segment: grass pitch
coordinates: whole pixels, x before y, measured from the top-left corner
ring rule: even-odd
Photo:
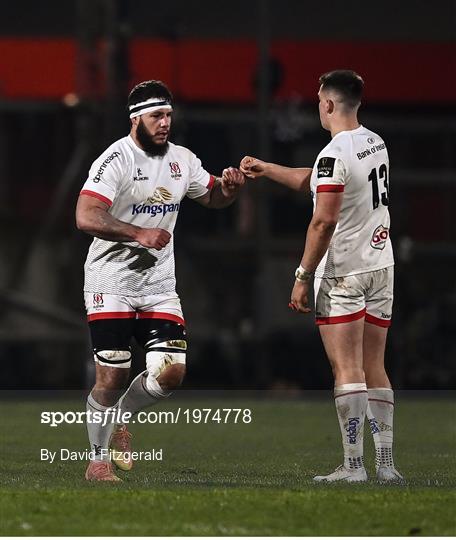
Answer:
[[[58,461],[51,464],[40,460],[40,448],[83,450],[87,445],[84,425],[69,425],[52,428],[39,422],[41,411],[83,410],[83,401],[4,401],[0,403],[2,414],[0,501],[0,535],[225,535],[229,536],[244,535],[420,535],[431,536],[456,534],[455,402],[449,399],[397,399],[395,463],[407,479],[406,486],[380,486],[374,481],[373,448],[369,432],[365,434],[365,455],[370,481],[362,485],[316,485],[311,481],[312,475],[330,472],[341,462],[340,436],[334,408],[328,392],[326,400],[295,401],[230,399],[226,400],[183,399],[183,394],[161,404],[156,410],[245,408],[252,410],[252,423],[187,423],[183,416],[177,424],[132,425],[134,450],[163,450],[163,461],[138,461],[131,472],[118,474],[125,480],[121,485],[89,484],[84,479],[85,461]]]

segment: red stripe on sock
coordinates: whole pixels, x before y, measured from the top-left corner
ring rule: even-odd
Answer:
[[[363,393],[367,393],[367,390],[360,390],[356,391],[348,392],[347,393],[336,395],[338,396],[334,396],[335,398],[336,399],[340,397],[343,397],[349,395]]]
[[[378,399],[374,398],[370,398],[367,400],[372,401],[381,402],[390,404],[390,405],[394,406],[394,403],[386,400]]]

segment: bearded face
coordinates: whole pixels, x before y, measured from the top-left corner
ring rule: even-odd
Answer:
[[[146,118],[144,122],[143,115],[140,118],[136,128],[136,136],[139,143],[143,150],[151,157],[163,157],[167,152],[169,145],[168,140],[170,129],[170,121],[166,123],[159,123],[157,119],[154,116]],[[156,123],[159,125],[154,125]]]

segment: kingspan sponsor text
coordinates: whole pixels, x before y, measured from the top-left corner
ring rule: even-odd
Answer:
[[[163,214],[163,216],[170,212],[177,212],[179,209],[180,203],[161,204],[157,205],[152,205],[140,203],[141,204],[133,204],[132,209],[132,215],[145,214],[149,214],[153,217],[159,214]]]

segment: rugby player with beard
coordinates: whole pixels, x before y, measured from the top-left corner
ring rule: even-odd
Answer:
[[[173,232],[182,199],[188,197],[209,208],[224,208],[232,203],[245,182],[245,176],[236,168],[226,168],[220,178],[211,175],[203,168],[200,160],[188,149],[169,142],[173,108],[172,94],[162,81],[150,80],[137,85],[128,96],[128,108],[131,124],[130,134],[112,144],[93,164],[79,197],[76,212],[76,227],[94,237],[85,264],[84,294],[96,370],[96,382],[87,399],[87,425],[91,454],[85,477],[96,481],[119,481],[112,464],[123,470],[130,470],[133,464],[127,420],[139,411],[166,397],[181,384],[185,374],[186,348],[185,321],[176,288],[174,265]],[[146,369],[134,379],[126,391],[131,365],[131,340],[133,336],[146,353]],[[116,413],[115,422],[109,420],[113,416],[106,413],[114,409]]]

